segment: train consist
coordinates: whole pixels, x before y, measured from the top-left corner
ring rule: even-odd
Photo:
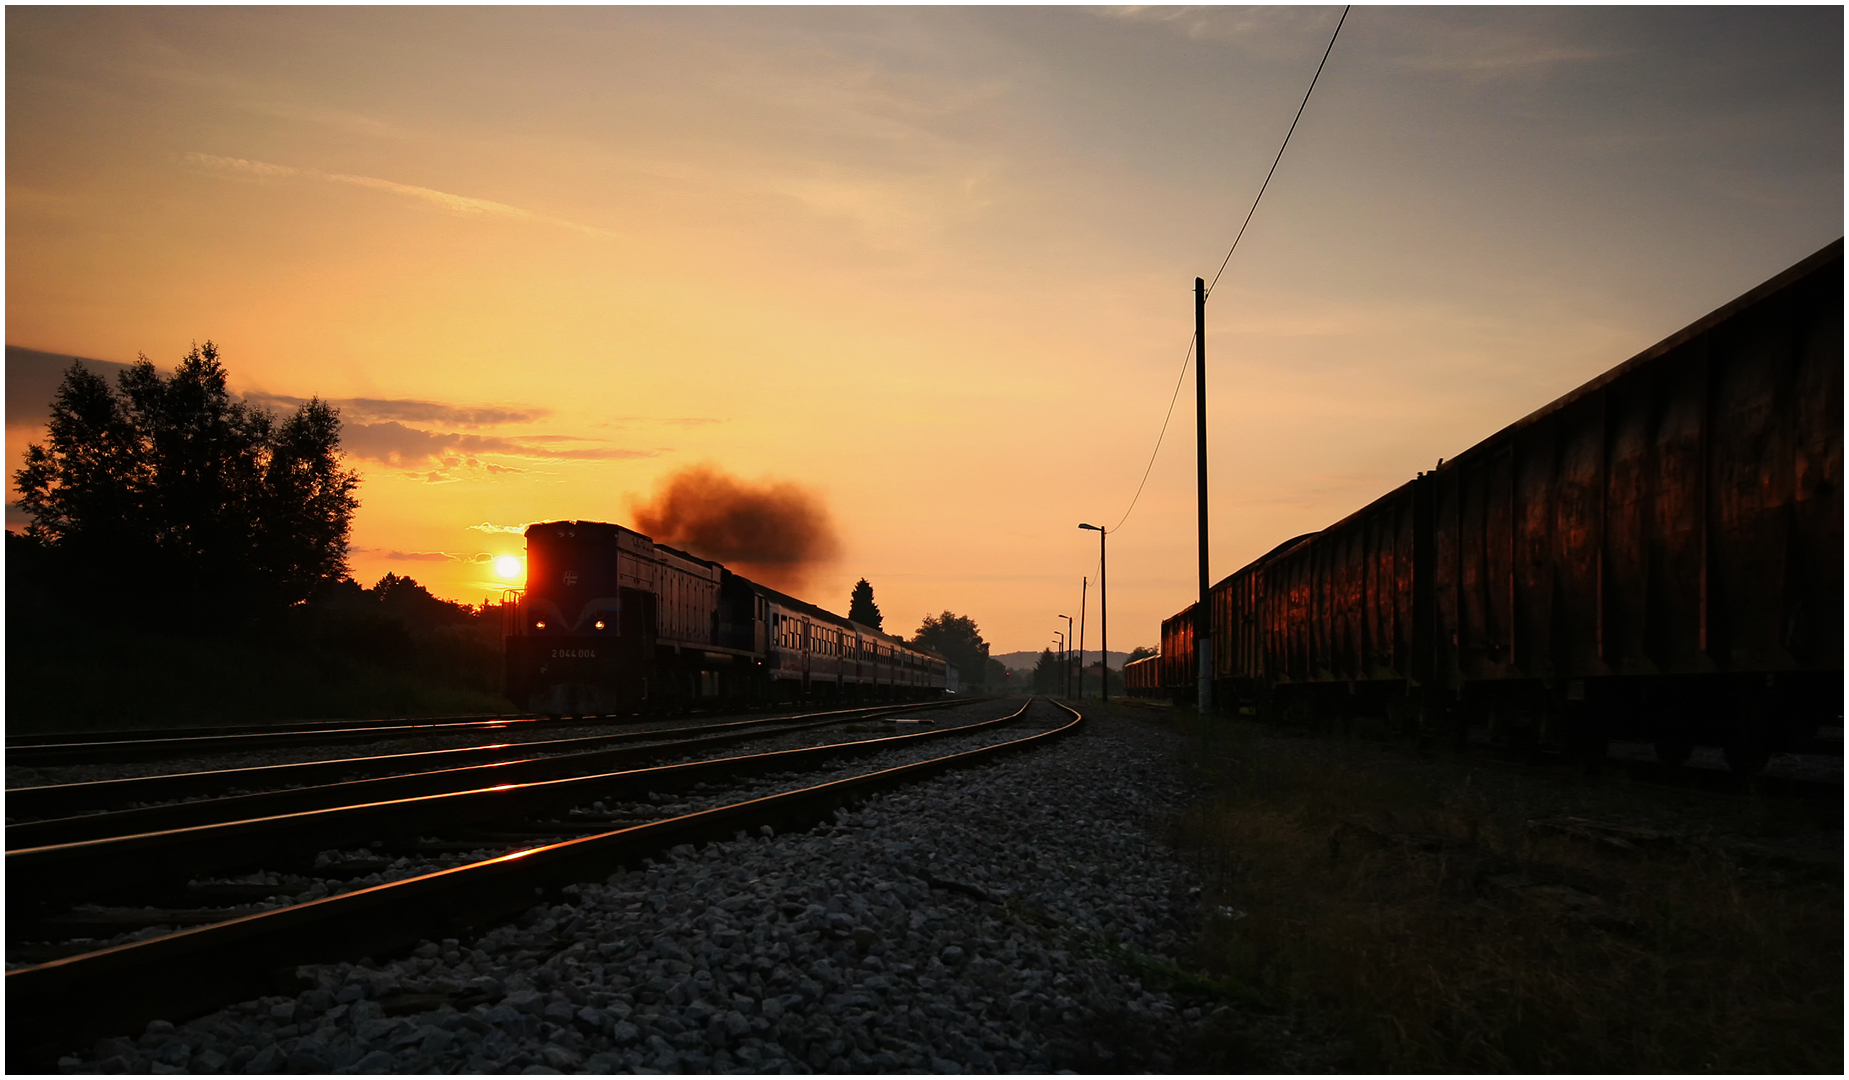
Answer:
[[[945,691],[948,667],[943,657],[754,582],[724,567],[614,524],[562,520],[527,527],[527,588],[508,609],[505,682],[509,696],[527,710],[558,715],[591,715],[640,711],[672,712],[697,704],[738,706],[798,700],[897,700],[939,696]]]
[[[1841,239],[1733,302],[1323,530],[1289,540],[1213,586],[1209,598],[1213,704],[1282,717],[1386,715],[1423,734],[1462,738],[1471,726],[1486,725],[1493,741],[1522,747],[1543,744],[1598,758],[1613,735],[1649,739],[1665,761],[1683,761],[1695,744],[1721,746],[1735,769],[1754,770],[1776,749],[1801,747],[1824,725],[1840,723],[1843,698],[1843,252]],[[1161,655],[1125,669],[1130,692],[1192,701],[1196,692],[1196,607],[1163,622]]]

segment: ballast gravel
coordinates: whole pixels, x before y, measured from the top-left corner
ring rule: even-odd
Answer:
[[[1224,1006],[1206,1014],[1137,974],[1183,953],[1199,901],[1191,871],[1162,843],[1163,824],[1188,800],[1174,736],[1139,721],[1094,711],[1078,733],[981,768],[944,775],[873,799],[814,830],[677,849],[667,858],[584,886],[472,941],[425,942],[403,959],[310,966],[298,972],[313,989],[244,1003],[179,1025],[157,1020],[138,1035],[109,1038],[60,1064],[65,1072],[929,1072],[1176,1071],[1185,1040],[1230,1022]]]

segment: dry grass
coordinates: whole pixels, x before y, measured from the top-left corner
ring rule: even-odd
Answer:
[[[1290,738],[1250,725],[1221,726],[1196,757],[1215,792],[1177,823],[1177,840],[1199,858],[1206,886],[1201,966],[1246,988],[1283,1017],[1323,1018],[1348,1045],[1346,1065],[1357,1071],[1475,1072],[1842,1072],[1842,871],[1741,867],[1735,833],[1742,827],[1767,835],[1812,829],[1779,807],[1725,805],[1719,819],[1683,807],[1662,836],[1563,832],[1542,824],[1565,809],[1593,818],[1639,820],[1661,793],[1640,794],[1621,783],[1508,772],[1346,740]]]

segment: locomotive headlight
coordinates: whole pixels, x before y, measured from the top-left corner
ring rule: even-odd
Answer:
[[[597,630],[602,630],[606,628],[606,624],[604,620],[599,619],[594,624],[594,628]]]
[[[542,620],[534,622],[535,628],[541,630],[545,629],[547,624]]]

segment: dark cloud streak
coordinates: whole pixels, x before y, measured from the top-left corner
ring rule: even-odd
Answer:
[[[81,361],[88,370],[100,376],[113,387],[120,373],[129,370],[131,364],[47,352],[9,344],[5,351],[5,421],[8,426],[38,426],[48,422],[52,402],[67,370],[73,361]]]
[[[659,456],[661,450],[600,447],[568,449],[542,445],[539,440],[526,440],[414,428],[394,421],[377,423],[343,423],[342,446],[353,456],[399,466],[485,455],[504,455],[530,459],[584,461],[621,460]]]
[[[340,409],[344,418],[356,422],[401,421],[423,424],[442,424],[469,427],[489,427],[507,424],[530,423],[550,417],[551,409],[533,408],[460,406],[414,399],[330,398],[329,403]],[[292,396],[257,392],[244,395],[246,400],[295,408],[307,399]]]

